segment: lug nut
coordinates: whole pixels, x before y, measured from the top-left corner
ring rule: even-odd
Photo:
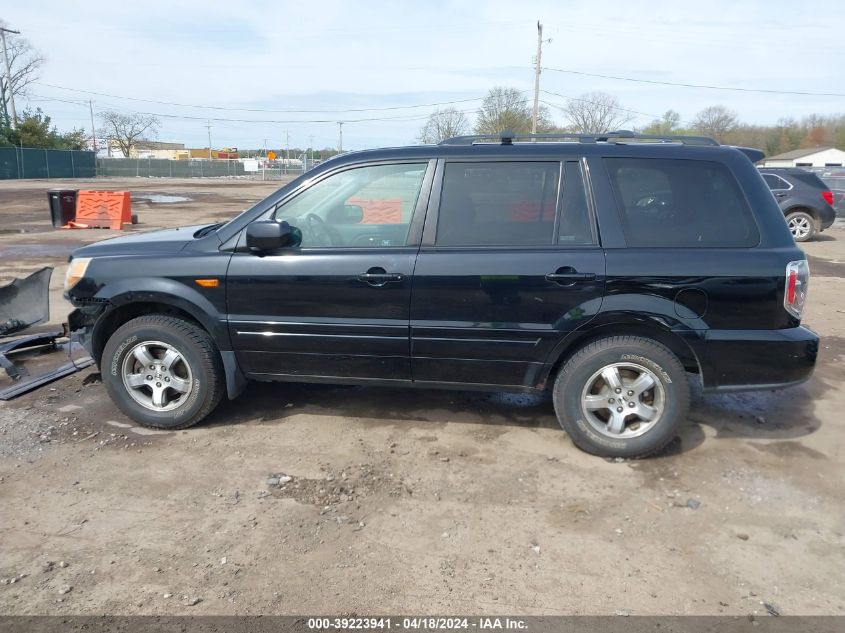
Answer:
[[[633,408],[635,407],[635,403],[633,402],[629,402],[629,407]]]
[[[615,402],[615,398],[611,397],[610,397],[608,401],[609,403],[613,404]]]
[[[152,380],[152,376],[151,375],[147,375],[146,378],[146,380]]]
[[[616,388],[615,391],[615,393],[620,394],[622,391],[622,389],[620,388]]]
[[[617,410],[618,413],[622,413],[624,409],[622,408],[624,407],[618,407]]]
[[[633,390],[629,390],[628,392],[628,396],[634,396],[634,392]]]
[[[157,388],[161,388],[162,386],[160,382],[157,382],[156,385]]]
[[[165,382],[170,382],[170,378],[169,377],[165,377]]]
[[[154,371],[155,369],[155,365],[150,365],[149,368]]]

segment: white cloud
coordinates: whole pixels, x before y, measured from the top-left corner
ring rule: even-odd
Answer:
[[[845,38],[835,37],[831,25],[844,23],[845,2],[813,2],[812,7],[788,2],[744,2],[560,1],[538,2],[433,0],[426,2],[381,2],[325,0],[310,2],[172,2],[116,3],[103,0],[73,3],[57,1],[17,3],[4,9],[4,18],[47,56],[41,83],[138,98],[231,107],[335,109],[425,103],[481,96],[497,83],[531,89],[536,19],[541,18],[552,41],[544,47],[544,66],[668,81],[823,92],[845,92],[833,70],[845,54]],[[650,114],[674,108],[688,120],[703,107],[719,102],[738,111],[744,120],[763,122],[815,112],[845,112],[845,98],[777,96],[660,86],[545,72],[541,87],[571,97],[594,89],[614,93],[625,107]],[[259,146],[265,137],[282,139],[287,128],[293,145],[305,145],[312,134],[317,145],[334,145],[337,126],[332,123],[261,124],[218,122],[212,128],[215,145]],[[347,124],[344,128],[345,145],[355,147],[412,142],[421,121],[391,121]],[[289,115],[207,111],[92,96],[98,109],[112,106],[170,114],[266,119],[364,118],[362,114]],[[165,119],[160,138],[205,144],[204,121]],[[56,102],[38,102],[61,127],[90,126],[87,107]],[[84,101],[90,96],[40,85],[31,89],[36,95]],[[428,109],[382,113],[385,117],[428,113]]]

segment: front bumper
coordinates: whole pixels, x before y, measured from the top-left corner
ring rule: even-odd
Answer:
[[[820,338],[811,330],[803,326],[779,330],[713,330],[686,337],[699,362],[704,391],[743,391],[781,388],[805,382],[811,375],[815,366]]]

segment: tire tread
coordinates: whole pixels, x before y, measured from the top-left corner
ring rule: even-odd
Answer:
[[[650,348],[666,356],[668,360],[674,364],[676,370],[685,376],[685,370],[682,364],[675,354],[664,345],[652,339],[633,335],[617,335],[597,339],[587,344],[574,353],[564,364],[558,373],[553,388],[553,402],[556,411],[564,410],[560,401],[562,395],[560,385],[576,368],[585,358],[609,348],[627,346]],[[573,433],[569,422],[565,417],[558,415],[559,422],[577,447],[592,454],[600,454],[593,445],[584,443],[578,433]],[[668,436],[665,440],[638,453],[627,455],[627,458],[638,459],[647,457],[659,452],[674,440],[674,436]],[[682,410],[687,410],[689,399],[689,386],[685,379],[679,386],[680,390],[679,394]]]

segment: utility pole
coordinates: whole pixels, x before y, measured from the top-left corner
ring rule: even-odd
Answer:
[[[309,154],[310,152],[309,165],[313,167],[313,143],[314,137],[313,135],[309,135]]]
[[[96,132],[94,125],[94,120],[92,100],[89,99],[89,109],[91,121],[92,129],[92,137],[93,149],[95,153],[96,158],[97,149]]]
[[[342,121],[338,121],[339,131],[339,140],[338,153],[341,154],[343,153],[343,138],[342,127],[344,122]]]
[[[284,173],[287,174],[287,169],[290,157],[290,149],[289,134],[289,130],[286,130],[286,154],[284,166]]]
[[[267,150],[267,137],[264,140],[264,158],[262,162],[262,180],[266,180],[266,173],[267,155],[268,157]]]
[[[6,33],[19,34],[21,32],[1,27],[0,28],[0,36],[2,39],[3,50],[6,70],[6,88],[8,91],[11,110],[11,128],[16,128],[17,119],[12,82],[12,78],[9,59],[7,50]]]
[[[539,92],[541,68],[541,59],[543,39],[542,38],[543,28],[542,23],[538,21],[537,24],[538,33],[535,71],[534,94],[532,122],[532,134],[536,134],[539,115]]]
[[[212,161],[212,155],[211,134],[211,129],[212,125],[209,118],[206,125],[208,133],[208,159]]]

